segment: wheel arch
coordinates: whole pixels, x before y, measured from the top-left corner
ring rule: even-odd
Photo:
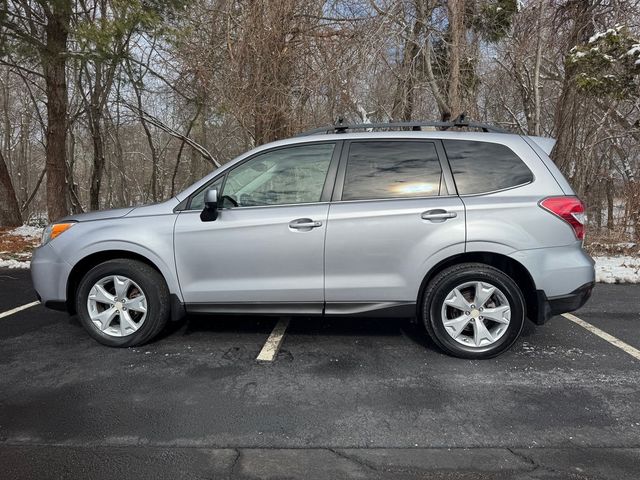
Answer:
[[[498,253],[485,251],[475,251],[457,254],[449,257],[439,262],[426,274],[421,283],[416,306],[416,315],[420,317],[421,306],[424,299],[424,293],[428,284],[438,273],[451,266],[463,263],[482,263],[496,268],[511,277],[516,283],[520,289],[525,300],[526,316],[532,319],[537,318],[538,312],[538,300],[535,283],[531,275],[526,268],[518,261],[506,255]]]
[[[175,292],[173,291],[170,278],[167,278],[167,274],[153,261],[147,257],[139,253],[128,250],[120,249],[110,249],[95,252],[85,256],[75,263],[68,276],[66,290],[66,303],[67,311],[71,314],[75,314],[75,304],[77,289],[81,280],[91,269],[100,264],[110,260],[123,259],[137,260],[148,265],[160,273],[167,283],[172,296]]]

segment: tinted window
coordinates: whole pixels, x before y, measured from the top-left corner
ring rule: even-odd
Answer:
[[[223,196],[231,198],[237,202],[238,206],[257,206],[320,202],[323,188],[335,144],[318,144],[283,148],[260,154],[230,171],[224,186]]]
[[[442,173],[435,145],[429,142],[405,141],[370,141],[366,142],[354,142],[350,144],[345,180],[342,196],[343,200],[379,199],[386,198],[435,196],[440,194]]]
[[[533,174],[517,155],[507,147],[499,144],[475,141],[445,140],[443,141],[459,194],[475,194],[498,190],[528,183],[533,180]]]

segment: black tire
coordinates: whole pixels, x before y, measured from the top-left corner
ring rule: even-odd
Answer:
[[[526,309],[525,302],[521,291],[513,279],[500,270],[485,264],[477,263],[464,263],[447,268],[435,276],[428,284],[423,295],[422,315],[425,326],[429,334],[438,347],[447,353],[454,356],[467,359],[483,359],[495,357],[503,353],[513,344],[520,334],[524,325]],[[441,309],[448,294],[455,288],[467,282],[482,281],[490,283],[499,289],[505,296],[511,309],[511,315],[509,324],[506,330],[496,342],[490,345],[481,347],[469,346],[464,345],[455,340],[446,330],[442,318]]]
[[[113,259],[100,264],[89,271],[80,282],[76,294],[76,309],[80,321],[91,337],[105,345],[113,347],[125,347],[138,346],[146,343],[153,339],[164,329],[170,316],[170,294],[163,276],[156,270],[150,266],[139,261],[127,259]],[[99,330],[90,319],[87,302],[90,290],[99,280],[110,275],[123,275],[134,281],[140,287],[147,299],[147,312],[144,321],[138,330],[129,335],[121,337],[110,336]]]

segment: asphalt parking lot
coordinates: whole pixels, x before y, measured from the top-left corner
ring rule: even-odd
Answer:
[[[419,325],[404,319],[292,319],[275,361],[263,363],[255,361],[278,319],[238,317],[190,317],[156,342],[144,347],[118,350],[100,346],[86,335],[76,320],[38,305],[0,319],[0,478],[217,478],[318,478],[557,479],[640,478],[640,360],[564,317],[557,317],[541,328],[528,323],[518,343],[502,357],[486,361],[458,360],[439,353]],[[640,350],[640,285],[598,285],[591,302],[575,315]],[[0,313],[35,300],[27,271],[0,270]]]

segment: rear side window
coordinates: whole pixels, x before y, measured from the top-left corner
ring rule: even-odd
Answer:
[[[444,140],[445,149],[459,194],[473,194],[484,193],[522,185],[533,181],[533,174],[517,155],[509,148],[500,144],[476,141]]]
[[[406,141],[368,141],[350,143],[342,200],[358,200],[415,197],[436,196],[440,194],[442,182],[442,171],[435,146],[432,142]]]

